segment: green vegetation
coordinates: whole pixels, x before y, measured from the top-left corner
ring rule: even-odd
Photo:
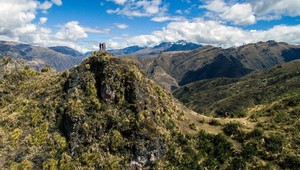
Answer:
[[[133,61],[115,58],[108,53],[96,52],[76,68],[62,73],[57,73],[49,71],[35,71],[29,68],[19,67],[12,72],[5,72],[0,82],[0,111],[1,115],[0,124],[0,136],[1,140],[0,153],[0,166],[6,169],[129,169],[132,161],[139,162],[143,168],[147,169],[297,169],[299,164],[300,144],[299,93],[287,93],[274,99],[251,112],[250,118],[241,120],[237,118],[232,122],[217,118],[200,117],[196,120],[192,119],[198,117],[180,104],[169,94],[156,85],[141,72]],[[5,64],[0,67],[8,66],[12,60]],[[243,121],[249,124],[244,126]],[[259,122],[255,126],[254,122]]]

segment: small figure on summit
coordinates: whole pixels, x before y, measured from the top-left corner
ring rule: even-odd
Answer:
[[[99,51],[106,51],[106,45],[103,41],[103,43],[99,43]]]

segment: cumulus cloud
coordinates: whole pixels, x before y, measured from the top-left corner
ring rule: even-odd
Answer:
[[[11,0],[9,1],[0,1],[0,7],[1,5],[0,12],[0,28],[3,29],[12,29],[16,27],[21,27],[19,26],[25,25],[29,23],[33,20],[35,19],[35,14],[38,4],[36,1],[30,0]]]
[[[41,4],[39,4],[39,9],[43,10],[43,12],[45,12],[52,7],[53,3],[48,1],[46,1]]]
[[[260,18],[258,19],[267,20],[278,19],[282,17],[283,16],[300,16],[300,1],[298,0],[276,0],[260,1],[256,0],[256,1],[251,0],[253,1],[250,1],[252,5],[256,15]]]
[[[166,6],[163,5],[161,0],[110,0],[117,4],[121,5],[121,6],[115,9],[109,9],[108,8],[107,13],[112,14],[124,15],[130,17],[136,17],[153,16],[159,14],[165,13],[166,9]]]
[[[60,0],[53,0],[49,1],[47,0],[42,3],[39,3],[39,7],[37,7],[41,10],[42,10],[43,13],[47,13],[47,10],[51,8],[53,5],[54,3],[54,5],[58,5],[58,6],[62,5],[62,1]]]
[[[180,10],[176,10],[175,13],[178,14],[183,14],[182,10],[178,9]]]
[[[54,4],[59,6],[62,5],[62,1],[60,0],[51,0],[52,4],[53,2]]]
[[[235,1],[214,0],[210,1],[207,1],[206,5],[203,5],[199,8],[204,8],[209,11],[206,15],[211,18],[218,17],[218,19],[228,22],[230,22],[236,25],[245,25],[254,24],[258,20],[270,20],[279,19],[283,16],[290,16],[294,17],[296,16],[300,16],[300,0],[267,0],[263,1],[259,0],[246,0],[242,3],[240,3]]]
[[[252,7],[250,3],[238,3],[231,5],[225,3],[224,0],[214,0],[201,7],[200,5],[200,8],[204,8],[216,14],[220,19],[225,21],[230,22],[236,25],[246,25],[253,24],[256,22],[256,18],[253,11]],[[207,16],[213,16],[209,12]]]
[[[173,21],[182,21],[186,19],[184,17],[176,16],[157,16],[155,17],[154,17],[150,20],[153,21],[158,22]]]
[[[41,17],[39,20],[39,24],[43,25],[44,24],[47,22],[48,18],[44,17]]]
[[[116,27],[120,29],[125,29],[129,27],[127,24],[115,24]]]
[[[62,5],[62,0],[57,0],[45,1],[42,3],[38,1],[34,0],[8,0],[6,1],[2,0],[0,3],[1,8],[0,9],[0,39],[8,41],[17,41],[19,42],[45,46],[50,46],[61,45],[68,46],[83,52],[88,50],[84,44],[79,44],[79,42],[88,37],[88,33],[107,33],[111,30],[107,29],[99,29],[81,26],[78,21],[72,21],[65,24],[61,26],[58,32],[54,32],[50,29],[43,26],[48,20],[46,17],[40,17],[36,24],[35,22],[36,16],[38,12],[48,10],[53,4],[58,5]]]
[[[111,30],[107,28],[103,29],[100,29],[88,27],[82,27],[85,32],[89,33],[104,34],[108,34]]]
[[[249,4],[235,4],[227,9],[220,15],[221,17],[222,18],[227,21],[230,21],[236,25],[242,25],[253,24],[256,22],[256,18],[253,13],[252,8],[253,7]]]
[[[60,30],[56,33],[55,37],[59,39],[63,39],[77,41],[78,39],[87,38],[88,36],[88,35],[85,30],[82,26],[80,26],[78,21],[71,21],[65,24],[66,25],[61,26]],[[96,30],[91,30],[94,31]]]
[[[209,21],[201,19],[196,19],[192,21],[172,22],[165,27],[161,30],[152,32],[152,34],[135,36],[126,40],[125,42],[117,42],[110,40],[108,45],[109,47],[120,48],[133,45],[148,46],[152,46],[164,41],[169,41],[174,42],[180,40],[185,40],[197,43],[206,44],[216,45],[223,44],[227,46],[236,46],[241,45],[245,43],[249,43],[261,41],[266,41],[270,40],[281,41],[290,43],[295,44],[300,44],[300,39],[298,38],[300,35],[300,25],[292,26],[286,26],[284,25],[276,26],[268,30],[244,30],[238,27],[232,26],[227,26],[220,23],[216,21]]]
[[[124,5],[127,0],[109,0],[107,1],[111,1],[115,3],[120,5]]]

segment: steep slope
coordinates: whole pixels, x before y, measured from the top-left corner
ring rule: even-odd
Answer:
[[[83,60],[80,58],[75,58],[69,55],[64,54],[60,53],[48,48],[36,46],[34,46],[26,44],[22,44],[11,42],[0,41],[0,58],[7,56],[11,57],[16,60],[20,60],[24,61],[25,64],[31,67],[36,69],[40,69],[47,65],[52,67],[59,71],[69,69],[80,63]]]
[[[295,61],[280,65],[267,70],[250,74],[240,79],[218,78],[210,80],[204,80],[191,83],[174,91],[174,96],[191,108],[200,113],[212,115],[224,116],[226,112],[227,116],[246,116],[248,109],[254,108],[254,106],[275,101],[284,96],[291,93],[297,93],[300,89],[300,60],[295,60]]]
[[[93,167],[99,169],[121,168],[132,166],[150,167],[173,166],[175,165],[165,163],[170,159],[166,156],[169,152],[169,148],[179,142],[172,138],[176,136],[182,136],[182,128],[188,127],[189,121],[187,116],[192,114],[167,93],[141,73],[135,64],[130,60],[117,59],[106,53],[93,53],[93,55],[76,68],[59,74],[52,72],[38,72],[26,67],[18,67],[12,72],[6,73],[0,83],[0,101],[1,123],[0,135],[2,143],[0,149],[1,156],[0,163],[1,167],[20,168],[32,168],[36,169],[58,167],[62,169],[80,167],[84,168]],[[6,65],[10,63],[5,61]]]
[[[274,41],[270,41],[266,42],[262,42],[249,44],[243,46],[225,49],[211,46],[206,46],[190,52],[171,54],[165,53],[149,60],[145,60],[137,58],[143,65],[147,65],[148,67],[143,69],[151,76],[151,73],[157,66],[163,69],[165,73],[174,78],[180,86],[199,80],[208,79],[219,77],[236,78],[246,75],[253,71],[262,70],[280,64],[300,58],[299,52],[300,48],[299,46],[290,45],[285,43],[278,43]],[[170,85],[165,89],[170,89]]]
[[[0,60],[0,78],[2,79],[4,75],[9,74],[19,69],[20,68],[24,67],[22,62],[16,61],[9,57],[5,57],[1,59]]]
[[[0,81],[0,136],[1,140],[0,151],[0,167],[7,169],[138,169],[251,169],[277,169],[298,167],[300,160],[295,156],[299,150],[290,137],[285,141],[278,140],[278,134],[264,132],[258,127],[254,129],[255,124],[246,119],[215,119],[198,115],[184,107],[168,93],[164,91],[140,72],[137,66],[132,60],[115,58],[108,53],[95,52],[79,66],[71,70],[60,73],[51,72],[51,70],[35,71],[27,67],[14,67],[13,71],[6,73]],[[5,67],[11,65],[14,61],[3,60],[0,66]],[[298,131],[294,131],[294,136],[298,138]],[[246,123],[246,125],[238,124],[239,122]],[[228,123],[235,120],[236,123]],[[257,141],[257,145],[251,144]]]

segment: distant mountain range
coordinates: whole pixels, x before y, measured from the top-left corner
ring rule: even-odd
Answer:
[[[189,42],[182,40],[180,40],[176,42],[163,42],[153,47],[146,47],[132,46],[124,48],[125,49],[110,50],[108,51],[116,55],[122,55],[126,54],[126,55],[130,54],[131,55],[140,57],[151,56],[159,54],[165,52],[185,51],[187,51],[194,50],[200,47],[202,47],[202,45]]]
[[[300,46],[292,45],[286,43],[271,41],[263,42],[253,43],[237,47],[225,49],[211,46],[205,46],[189,52],[174,53],[164,53],[154,57],[144,58],[137,57],[135,58],[146,73],[159,84],[168,90],[200,80],[220,77],[235,78],[241,77],[250,73],[251,72],[265,69],[280,64],[291,61],[296,59],[300,59]]]
[[[156,82],[169,91],[178,87],[200,80],[220,77],[235,78],[241,77],[255,71],[261,70],[300,58],[300,46],[292,45],[285,43],[272,41],[247,44],[242,46],[225,49],[219,47],[209,46],[203,46],[184,41],[179,41],[175,43],[165,42],[153,47],[142,47],[134,46],[125,48],[121,50],[112,50],[111,52],[127,57],[133,58],[138,62],[145,73]],[[47,65],[52,67],[59,71],[69,69],[80,63],[86,56],[91,54],[91,52],[84,54],[77,51],[71,48],[63,46],[49,47],[49,48],[11,42],[0,41],[0,57],[9,56],[16,60],[21,60],[27,65],[36,69],[41,69]]]
[[[80,63],[83,59],[79,52],[68,47],[51,47],[51,48],[29,45],[30,44],[25,44],[13,42],[0,41],[0,58],[2,58],[6,56],[9,56],[16,60],[22,61],[27,65],[31,67],[36,69],[40,69],[46,66],[50,66],[54,68],[58,71],[69,69]]]
[[[52,67],[59,71],[69,69],[80,63],[83,59],[92,54],[92,52],[82,53],[76,50],[66,46],[56,46],[47,48],[47,47],[36,46],[14,42],[0,41],[0,58],[3,58],[5,56],[9,56],[16,60],[20,60],[24,61],[26,65],[36,69],[40,69],[47,65]],[[108,51],[116,55],[124,55],[122,54],[137,56],[151,56],[159,54],[164,52],[192,50],[201,47],[201,45],[196,44],[184,41],[179,41],[175,43],[168,42],[164,42],[154,47],[145,47],[133,46],[122,49]]]

